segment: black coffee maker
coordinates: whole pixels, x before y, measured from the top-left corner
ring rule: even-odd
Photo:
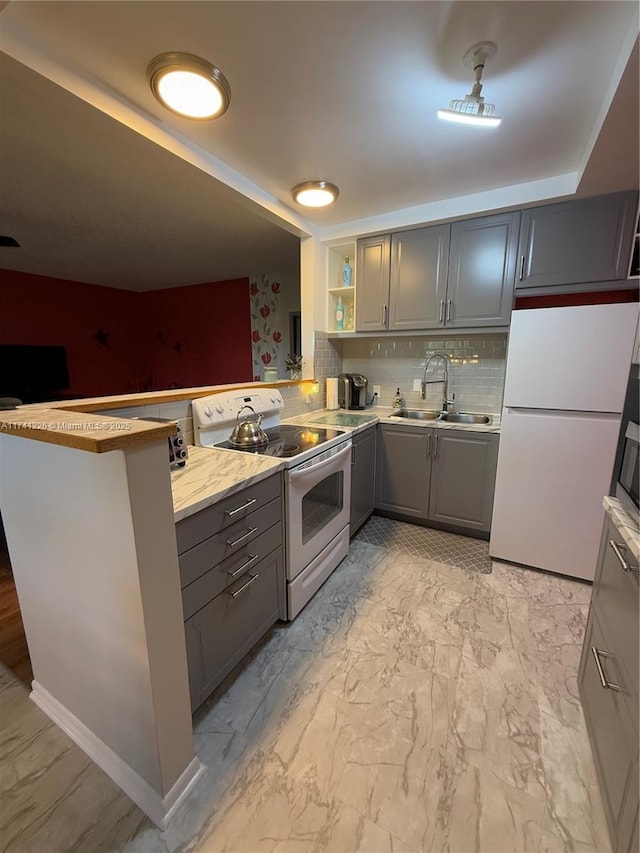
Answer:
[[[366,404],[368,381],[366,377],[360,374],[350,374],[344,373],[339,375],[338,380],[338,400],[340,408],[355,410],[364,409]]]

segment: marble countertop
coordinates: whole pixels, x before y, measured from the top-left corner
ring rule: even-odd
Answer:
[[[228,496],[283,469],[286,465],[277,458],[220,449],[212,449],[190,446],[187,465],[184,469],[172,472],[171,479],[175,522],[179,521]],[[420,429],[435,427],[439,429],[459,429],[495,433],[500,432],[499,416],[491,416],[495,418],[490,425],[450,424],[445,423],[404,420],[392,417],[394,409],[378,406],[364,411],[318,410],[284,420],[285,423],[305,425],[317,424],[319,419],[326,426],[332,425],[324,419],[337,416],[336,427],[347,433],[355,434],[374,426],[380,422],[408,425]],[[345,414],[356,422],[351,427],[343,423]]]
[[[242,453],[234,450],[212,449],[190,446],[187,464],[183,469],[171,472],[171,481],[175,521],[177,522],[231,495],[284,469],[284,463],[279,459],[251,453]]]
[[[336,416],[336,426],[341,429],[354,434],[362,431],[378,423],[387,423],[400,424],[421,429],[432,427],[439,429],[451,429],[489,433],[500,433],[500,415],[488,413],[493,420],[490,425],[449,423],[436,421],[424,421],[398,418],[393,416],[395,410],[391,407],[376,406],[361,411],[329,410],[319,410],[288,419],[284,422],[305,425],[316,424],[320,418],[324,426],[331,423],[325,419],[330,416]],[[341,422],[345,414],[362,420],[358,425],[348,426]]]
[[[640,562],[640,521],[637,516],[633,516],[627,512],[619,500],[613,497],[605,496],[603,500],[603,505],[607,515],[629,549],[634,556],[636,565]]]

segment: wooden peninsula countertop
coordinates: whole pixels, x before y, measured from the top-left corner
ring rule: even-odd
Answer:
[[[175,433],[174,425],[105,415],[101,412],[119,408],[177,402],[238,389],[279,388],[302,384],[313,383],[313,379],[291,381],[286,380],[270,383],[255,382],[251,383],[195,387],[153,392],[147,392],[25,405],[13,409],[0,411],[0,435],[10,435],[96,453],[108,452],[166,438]]]

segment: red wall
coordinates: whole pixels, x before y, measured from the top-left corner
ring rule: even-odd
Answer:
[[[140,293],[0,269],[0,343],[61,345],[67,348],[72,395],[93,396],[142,390],[237,381],[250,381],[252,377],[249,289],[247,278],[229,281]],[[106,333],[106,346],[94,337],[101,329]]]
[[[248,278],[140,293],[144,314],[144,326],[150,338],[142,353],[154,367],[154,386],[160,389],[248,381],[252,381],[251,326],[249,288]]]

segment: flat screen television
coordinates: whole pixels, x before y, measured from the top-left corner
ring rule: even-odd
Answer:
[[[55,398],[56,393],[68,390],[70,386],[66,349],[62,346],[0,344],[0,396],[16,396],[24,402],[40,402]]]

